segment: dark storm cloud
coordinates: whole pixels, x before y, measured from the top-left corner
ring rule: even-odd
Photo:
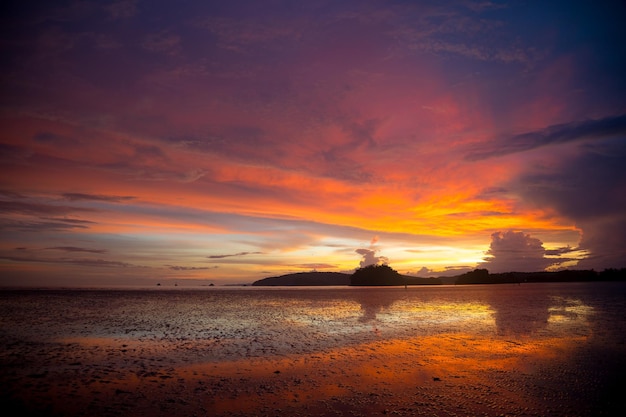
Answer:
[[[492,240],[484,262],[479,266],[486,268],[492,272],[505,272],[509,271],[524,272],[528,272],[541,271],[556,262],[552,259],[545,258],[546,252],[542,242],[540,240],[522,232],[510,231],[504,232],[497,232],[492,234]]]
[[[565,161],[562,166],[555,167],[551,170],[539,172],[531,172],[522,177],[515,186],[526,202],[537,207],[550,208],[572,220],[583,232],[580,249],[590,251],[590,257],[579,265],[596,268],[623,267],[626,263],[626,137],[618,140],[589,144],[581,148],[581,154],[575,158]]]
[[[557,144],[586,139],[601,139],[618,136],[622,137],[626,136],[626,115],[620,115],[597,120],[589,120],[555,125],[539,130],[503,138],[476,148],[466,155],[465,159],[470,161],[486,159],[530,150],[549,145]]]

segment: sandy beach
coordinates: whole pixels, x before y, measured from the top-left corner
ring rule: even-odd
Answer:
[[[528,287],[534,301],[520,299],[510,287],[463,291],[459,288],[386,290],[373,297],[373,290],[333,292],[328,290],[221,292],[194,292],[2,291],[1,361],[2,407],[17,410],[14,415],[67,416],[367,416],[371,415],[478,416],[616,416],[626,409],[621,392],[626,385],[623,284],[616,284],[599,292],[582,285]],[[232,310],[215,304],[215,299],[230,303]],[[253,300],[259,303],[252,311],[244,308]],[[200,320],[207,313],[213,328]]]

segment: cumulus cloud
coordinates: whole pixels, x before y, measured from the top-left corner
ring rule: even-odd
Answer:
[[[374,246],[378,241],[378,236],[374,236],[371,240],[369,249],[363,248],[356,249],[355,252],[362,256],[359,266],[361,268],[371,265],[384,264],[388,263],[388,258],[384,256],[377,256],[379,249]]]
[[[527,204],[545,209],[549,208],[572,221],[582,232],[582,238],[577,249],[588,252],[589,256],[579,262],[578,267],[588,269],[620,268],[626,266],[626,197],[626,185],[626,142],[622,140],[607,140],[581,146],[579,154],[573,158],[563,161],[560,165],[529,172],[523,176],[512,186],[523,198]]]
[[[422,267],[419,271],[417,271],[416,275],[421,276],[427,276],[431,274],[432,272],[432,270],[426,267]]]
[[[522,232],[510,230],[506,232],[496,232],[491,235],[492,240],[489,249],[486,253],[485,262],[480,264],[481,267],[486,268],[492,272],[531,272],[544,270],[556,261],[554,259],[546,258],[546,250],[540,240]]]

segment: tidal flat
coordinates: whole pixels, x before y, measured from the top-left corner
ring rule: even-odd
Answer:
[[[325,287],[321,288],[181,287],[130,289],[5,289],[0,292],[0,400],[3,408],[21,416],[378,416],[603,416],[626,415],[626,283],[561,283],[553,284],[438,286],[399,288]]]

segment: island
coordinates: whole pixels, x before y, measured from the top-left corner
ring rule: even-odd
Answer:
[[[491,273],[486,269],[477,269],[460,275],[448,277],[426,278],[401,274],[386,264],[371,265],[357,269],[354,273],[350,274],[337,272],[319,272],[315,271],[295,273],[261,279],[252,283],[252,286],[414,286],[452,284],[457,285],[480,284],[510,284],[556,282],[626,281],[626,269],[609,269],[599,272],[592,270],[573,270],[522,272]]]
[[[350,284],[350,274],[335,272],[320,272],[314,271],[312,272],[304,272],[288,274],[280,276],[270,277],[259,280],[252,283],[252,286],[345,286]]]
[[[349,274],[337,272],[318,272],[316,271],[295,273],[261,279],[252,283],[252,286],[346,286],[350,285],[355,286],[395,286],[418,285],[439,285],[443,282],[437,278],[423,278],[404,275],[400,274],[387,265],[371,265],[356,270],[353,274]]]

